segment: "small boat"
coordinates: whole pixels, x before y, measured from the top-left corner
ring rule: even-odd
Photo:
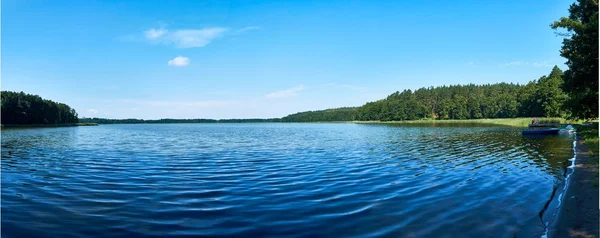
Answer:
[[[547,129],[535,129],[521,130],[522,134],[558,134],[558,132],[561,130],[557,128],[549,128]]]

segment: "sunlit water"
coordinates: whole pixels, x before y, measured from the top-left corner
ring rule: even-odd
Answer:
[[[141,237],[214,236],[370,237],[510,237],[532,229],[526,236],[540,235],[543,230],[540,212],[550,198],[554,187],[563,183],[565,167],[573,153],[571,135],[537,136],[522,136],[518,129],[498,127],[403,127],[384,125],[335,124],[164,124],[160,125],[104,125],[89,127],[2,130],[1,221],[2,237]]]

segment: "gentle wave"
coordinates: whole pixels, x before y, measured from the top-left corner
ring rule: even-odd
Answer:
[[[506,128],[399,127],[380,125],[332,124],[255,124],[195,125],[103,125],[96,127],[62,128],[2,131],[2,235],[13,236],[41,235],[50,237],[185,236],[273,236],[438,237],[510,237],[531,224],[550,196],[554,185],[564,180],[562,171],[568,161],[571,138],[567,135],[544,137],[522,137],[518,130]]]

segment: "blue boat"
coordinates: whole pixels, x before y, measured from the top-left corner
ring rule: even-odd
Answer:
[[[547,129],[533,129],[523,130],[521,131],[523,135],[528,134],[559,134],[557,133],[561,130],[557,128],[549,128]]]

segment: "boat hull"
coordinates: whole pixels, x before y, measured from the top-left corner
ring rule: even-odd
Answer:
[[[524,130],[520,131],[525,135],[526,134],[559,134],[557,133],[561,130],[560,129],[554,128],[550,129],[542,129],[528,130]]]

